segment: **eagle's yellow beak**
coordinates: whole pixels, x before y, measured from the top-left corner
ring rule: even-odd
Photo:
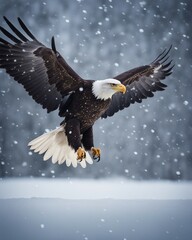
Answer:
[[[126,91],[126,89],[125,85],[121,84],[117,84],[117,85],[111,87],[117,92],[122,92],[124,95]]]

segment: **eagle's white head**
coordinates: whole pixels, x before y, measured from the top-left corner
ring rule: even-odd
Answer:
[[[113,79],[106,79],[104,80],[98,80],[94,81],[92,88],[92,91],[94,95],[97,99],[106,100],[110,98],[111,98],[114,93],[119,92],[125,93],[126,92],[126,88],[119,80]]]

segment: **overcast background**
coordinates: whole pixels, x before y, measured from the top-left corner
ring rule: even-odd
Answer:
[[[67,61],[84,79],[102,79],[114,76],[131,68],[150,63],[163,50],[172,44],[173,48],[170,54],[175,63],[174,73],[164,81],[169,86],[165,91],[155,94],[155,97],[133,105],[111,118],[100,120],[96,123],[94,129],[95,145],[102,149],[102,157],[100,162],[90,166],[85,169],[54,165],[50,161],[42,162],[42,156],[31,152],[27,146],[28,142],[35,137],[43,133],[47,129],[54,129],[62,120],[58,116],[56,111],[48,115],[44,110],[29,97],[21,85],[15,82],[1,69],[0,74],[0,177],[9,177],[37,176],[46,177],[70,177],[93,178],[123,176],[130,179],[169,179],[173,180],[192,179],[192,101],[191,97],[192,81],[192,53],[191,46],[192,28],[191,1],[135,1],[129,0],[115,1],[110,0],[106,1],[102,0],[95,1],[81,0],[74,1],[68,0],[43,1],[35,0],[31,1],[13,0],[6,1],[0,0],[0,22],[3,27],[7,27],[1,16],[5,15],[18,26],[16,18],[21,17],[26,24],[38,39],[49,47],[52,35],[56,38],[57,49]]]

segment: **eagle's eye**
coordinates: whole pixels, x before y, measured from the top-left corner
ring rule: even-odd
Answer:
[[[113,87],[117,85],[114,83],[109,84]]]

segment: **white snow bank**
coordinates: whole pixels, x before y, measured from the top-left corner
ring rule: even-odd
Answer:
[[[10,178],[12,179],[2,179],[0,182],[0,199],[15,198],[30,198],[34,197],[41,198],[50,198],[73,199],[107,199],[105,198],[114,199],[160,199],[158,200],[167,199],[192,199],[192,182],[182,182],[160,181],[129,181],[125,179],[92,180],[86,179],[87,180],[75,179],[70,180],[64,179],[30,179],[24,178],[16,179]]]

